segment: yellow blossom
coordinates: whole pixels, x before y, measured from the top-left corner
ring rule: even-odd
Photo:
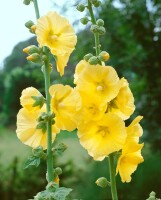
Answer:
[[[116,115],[115,114],[107,113],[106,115],[105,113],[101,120],[95,121],[89,121],[85,127],[83,123],[78,126],[78,137],[80,138],[80,142],[83,147],[87,150],[89,155],[90,155],[96,160],[102,160],[111,153],[118,151],[122,148],[124,143],[125,143],[126,133],[125,125],[123,120]]]
[[[111,66],[91,65],[85,61],[82,61],[77,65],[76,70],[76,78],[77,88],[81,94],[81,96],[89,95],[91,99],[96,99],[99,101],[109,102],[110,101],[116,97],[119,91],[121,85],[120,82],[119,78],[114,68],[110,67]]]
[[[29,111],[36,110],[40,109],[40,105],[34,106],[35,102],[34,96],[35,97],[39,97],[43,99],[43,98],[42,94],[35,88],[33,87],[29,87],[25,89],[22,92],[22,94],[20,98],[20,102],[23,107]]]
[[[121,80],[121,87],[117,96],[110,102],[109,101],[108,108],[108,112],[112,112],[112,113],[116,114],[124,120],[128,119],[133,113],[135,109],[134,100],[133,94],[132,93],[128,85],[127,79],[123,78]]]
[[[25,144],[33,148],[38,148],[36,147],[41,146],[45,149],[47,148],[47,134],[46,130],[44,133],[42,129],[37,128],[38,122],[38,117],[39,117],[41,113],[45,111],[45,107],[42,107],[42,109],[31,111],[28,110],[24,108],[20,109],[17,116],[17,128],[16,132],[19,139]],[[55,126],[57,125],[52,125],[52,142],[53,142],[56,136],[56,133],[59,133],[60,130]]]
[[[70,54],[71,54],[75,47],[77,40],[74,30],[67,19],[61,16],[55,12],[49,12],[48,14],[39,18],[37,22],[36,29],[37,40],[40,46],[40,47],[45,46],[46,46],[50,49],[52,54],[56,56],[57,68],[61,75],[65,74],[64,73],[64,68],[66,65]],[[61,67],[60,66],[60,61],[62,62]]]
[[[143,132],[142,128],[139,123],[142,118],[140,115],[133,120],[133,122],[126,128],[127,132],[127,137],[124,145],[122,149],[122,153],[118,160],[116,172],[120,174],[122,182],[130,182],[131,180],[131,175],[137,168],[138,164],[142,163],[144,160],[141,154],[141,150],[144,144],[138,144],[139,140],[139,138],[142,134]]]
[[[74,89],[71,87],[67,85],[65,86],[61,84],[54,84],[56,85],[52,85],[49,89],[50,94],[52,98],[51,101],[51,108],[55,114],[55,121],[57,125],[60,129],[65,130],[71,131],[75,129],[76,127],[76,120],[75,115],[76,117],[77,112],[80,108],[81,107],[81,103],[80,96],[76,89]]]

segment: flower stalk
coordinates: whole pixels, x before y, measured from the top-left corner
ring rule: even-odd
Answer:
[[[90,1],[91,0],[88,0],[88,7],[89,13],[91,17],[91,21],[93,25],[96,25],[96,21],[93,11],[92,5]],[[99,34],[98,33],[94,33],[95,43],[96,56],[98,56],[100,52],[99,36]]]
[[[116,183],[115,174],[116,174],[115,171],[115,164],[114,160],[115,158],[115,154],[113,153],[108,156],[109,160],[109,164],[110,178],[111,188],[112,200],[118,200],[117,193]]]
[[[47,122],[47,178],[48,182],[49,182],[53,181],[54,177],[53,170],[53,164],[52,147],[52,123],[50,118]],[[49,93],[50,81],[50,73],[49,56],[49,51],[47,47],[44,47],[43,50],[45,54],[47,59],[44,62],[44,70],[43,68],[45,82],[45,86],[46,102],[46,110],[47,114],[50,114],[51,109],[50,108],[51,97]],[[40,18],[39,10],[37,0],[33,0],[36,16],[37,19]]]

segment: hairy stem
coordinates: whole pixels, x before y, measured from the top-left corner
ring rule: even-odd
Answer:
[[[54,177],[53,172],[53,164],[52,147],[52,125],[51,120],[48,120],[47,125],[47,168],[48,182],[54,181],[53,180]],[[51,97],[49,93],[50,81],[50,74],[49,57],[49,51],[46,46],[45,48],[44,46],[43,50],[47,57],[47,60],[43,63],[45,63],[44,70],[45,87],[46,101],[46,112],[49,114],[51,110],[50,111],[50,107]],[[37,19],[40,18],[39,10],[37,0],[33,0],[36,16]]]
[[[113,153],[109,155],[109,165],[110,177],[111,189],[112,199],[114,200],[118,200],[117,193],[116,184],[115,173],[116,175],[115,171],[115,167],[114,158],[115,154]]]
[[[91,0],[88,0],[88,8],[91,18],[91,20],[92,24],[96,25],[96,21],[93,11],[92,5],[90,1]],[[98,33],[94,33],[95,43],[96,56],[98,56],[100,52],[100,49],[99,44],[100,46],[99,41],[99,34]]]

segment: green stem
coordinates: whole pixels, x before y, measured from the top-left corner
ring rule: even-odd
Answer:
[[[47,168],[48,178],[48,182],[49,182],[53,181],[54,176],[53,173],[53,164],[52,147],[52,126],[51,121],[50,119],[47,123]],[[44,50],[47,57],[47,61],[46,59],[45,63],[44,76],[45,80],[45,85],[46,101],[46,109],[48,114],[50,114],[50,109],[51,97],[49,92],[50,82],[50,74],[49,57],[49,52],[47,48],[45,47],[44,46]]]
[[[54,177],[53,170],[53,164],[52,147],[52,124],[50,119],[47,123],[47,166],[48,182],[49,182],[53,181]],[[49,51],[46,46],[43,48],[45,55],[46,53],[47,59],[44,63],[45,63],[44,72],[45,85],[46,103],[46,110],[47,114],[50,114],[50,109],[51,97],[49,92],[50,82],[50,74],[49,57]],[[37,0],[33,0],[36,16],[37,19],[40,18],[39,10]]]
[[[116,185],[115,174],[116,174],[115,171],[115,167],[114,158],[115,154],[113,153],[109,155],[109,165],[110,177],[111,189],[112,199],[114,200],[118,200],[117,193]]]
[[[88,0],[88,8],[91,18],[91,20],[92,24],[96,25],[96,21],[93,11],[92,5],[90,1],[91,0]],[[95,41],[96,56],[98,56],[100,52],[100,49],[99,44],[100,46],[99,41],[99,34],[98,33],[94,33]]]
[[[40,18],[40,17],[38,5],[37,0],[33,0],[35,11],[37,20],[38,19]]]

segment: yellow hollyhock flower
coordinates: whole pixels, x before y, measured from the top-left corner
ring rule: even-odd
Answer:
[[[56,124],[60,129],[65,130],[71,131],[75,129],[77,125],[77,122],[75,117],[77,113],[77,112],[81,107],[81,101],[80,96],[76,89],[74,89],[71,87],[67,85],[57,84],[53,85],[48,89],[52,98],[51,99],[51,108],[55,114],[55,120]]]
[[[16,132],[18,137],[21,141],[23,143],[33,148],[38,148],[36,147],[41,146],[45,149],[47,148],[47,135],[46,131],[44,132],[40,129],[37,128],[38,122],[38,117],[39,117],[41,113],[45,111],[45,109],[43,106],[42,108],[38,110],[30,111],[24,108],[20,109],[17,116],[17,128]],[[60,132],[56,125],[52,125],[52,143],[57,135],[55,134]]]
[[[121,87],[118,94],[112,101],[108,103],[108,112],[110,112],[116,114],[124,120],[128,119],[133,113],[135,109],[134,100],[134,99],[133,95],[129,87],[129,85],[126,79],[124,78],[122,78],[121,81]]]
[[[142,118],[142,116],[137,116],[133,121],[126,129],[127,133],[127,137],[125,143],[123,147],[121,156],[119,157],[117,166],[116,173],[120,172],[119,173],[121,177],[122,182],[130,182],[131,180],[131,175],[137,168],[138,164],[142,163],[144,160],[141,154],[141,150],[144,144],[138,144],[139,140],[139,138],[142,134],[143,132],[142,128],[139,123]]]
[[[25,89],[22,92],[22,94],[20,98],[20,102],[22,106],[23,107],[29,111],[37,110],[41,108],[40,107],[43,105],[43,101],[44,99],[42,95],[36,88],[32,87],[29,87]],[[34,97],[38,98],[42,100],[42,103],[41,101],[39,105],[36,104],[35,106],[36,100],[34,98]]]
[[[77,41],[77,38],[74,31],[73,27],[72,27],[67,19],[61,16],[55,12],[49,12],[48,14],[39,18],[37,22],[36,29],[37,40],[40,46],[41,47],[46,46],[50,49],[52,54],[56,56],[57,68],[61,75],[65,74],[64,73],[64,67],[66,66],[69,56],[74,49]],[[60,67],[60,62],[62,62],[62,63]]]
[[[98,101],[101,101],[108,102],[115,98],[117,95],[120,89],[120,85],[121,86],[119,78],[114,68],[110,67],[111,66],[91,65],[84,61],[82,61],[77,65],[76,70],[76,80],[77,84],[77,88],[81,94],[81,96],[89,95],[91,99],[98,99]],[[83,66],[86,65],[86,67]],[[79,78],[77,78],[78,77],[79,75]]]
[[[89,155],[93,157],[96,160],[102,160],[111,153],[118,151],[122,148],[126,138],[126,131],[124,121],[116,115],[115,114],[107,113],[108,114],[104,114],[103,118],[101,120],[95,121],[89,121],[85,127],[83,123],[78,126],[78,136],[80,140],[81,145],[87,150]]]

